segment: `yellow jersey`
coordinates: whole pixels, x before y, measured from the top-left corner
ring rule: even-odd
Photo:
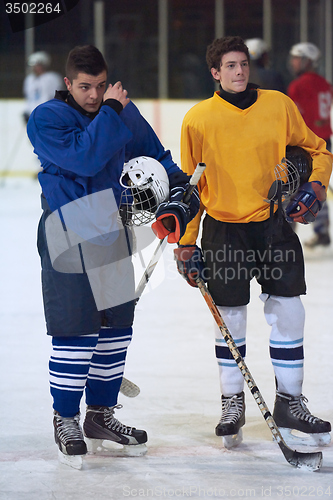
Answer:
[[[309,180],[313,181],[317,180],[327,187],[332,169],[333,156],[326,148],[326,142],[314,134],[306,125],[294,102],[280,91],[257,89],[257,100],[247,109],[240,109],[220,97],[217,91],[212,97],[199,103],[189,110],[183,121],[181,135],[181,166],[186,173],[192,174],[198,162],[205,162],[206,169],[199,183],[199,189],[201,200],[201,211],[188,225],[180,244],[195,244],[197,238],[201,216],[204,210],[216,220],[232,223],[260,222],[269,218],[269,203],[265,201],[270,187],[275,179],[274,168],[285,157],[287,145],[299,146],[310,152],[313,159],[313,171]]]

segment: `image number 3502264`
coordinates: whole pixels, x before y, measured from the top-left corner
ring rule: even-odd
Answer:
[[[46,0],[48,1],[26,2],[5,2],[5,11],[8,17],[11,27],[13,33],[19,32],[29,28],[38,26],[44,24],[64,15],[76,6],[80,0],[64,0],[60,1],[54,0]]]

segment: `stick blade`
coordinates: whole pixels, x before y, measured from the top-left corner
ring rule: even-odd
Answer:
[[[282,442],[278,443],[285,457],[289,464],[297,468],[301,469],[305,469],[310,471],[314,471],[319,470],[322,464],[323,457],[322,452],[300,452],[291,449]]]
[[[140,388],[134,383],[124,377],[123,377],[120,389],[120,392],[127,397],[134,397],[138,396],[140,392]]]

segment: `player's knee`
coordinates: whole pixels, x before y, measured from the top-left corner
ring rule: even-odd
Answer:
[[[275,324],[281,334],[295,332],[296,336],[298,335],[300,331],[303,331],[305,319],[305,311],[300,296],[291,297],[270,296],[265,303],[264,309],[266,320],[271,326]]]

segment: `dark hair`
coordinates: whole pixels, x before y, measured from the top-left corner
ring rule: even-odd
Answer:
[[[91,75],[96,76],[105,70],[107,72],[108,68],[104,58],[102,54],[95,46],[91,45],[87,45],[83,46],[78,46],[74,48],[69,52],[66,64],[66,75],[68,79],[72,82],[77,77],[78,73],[85,73]]]
[[[244,52],[249,62],[250,58],[248,48],[242,38],[238,36],[228,36],[221,38],[216,39],[207,47],[206,56],[206,60],[210,71],[213,68],[219,70],[220,68],[222,56],[230,52]]]

